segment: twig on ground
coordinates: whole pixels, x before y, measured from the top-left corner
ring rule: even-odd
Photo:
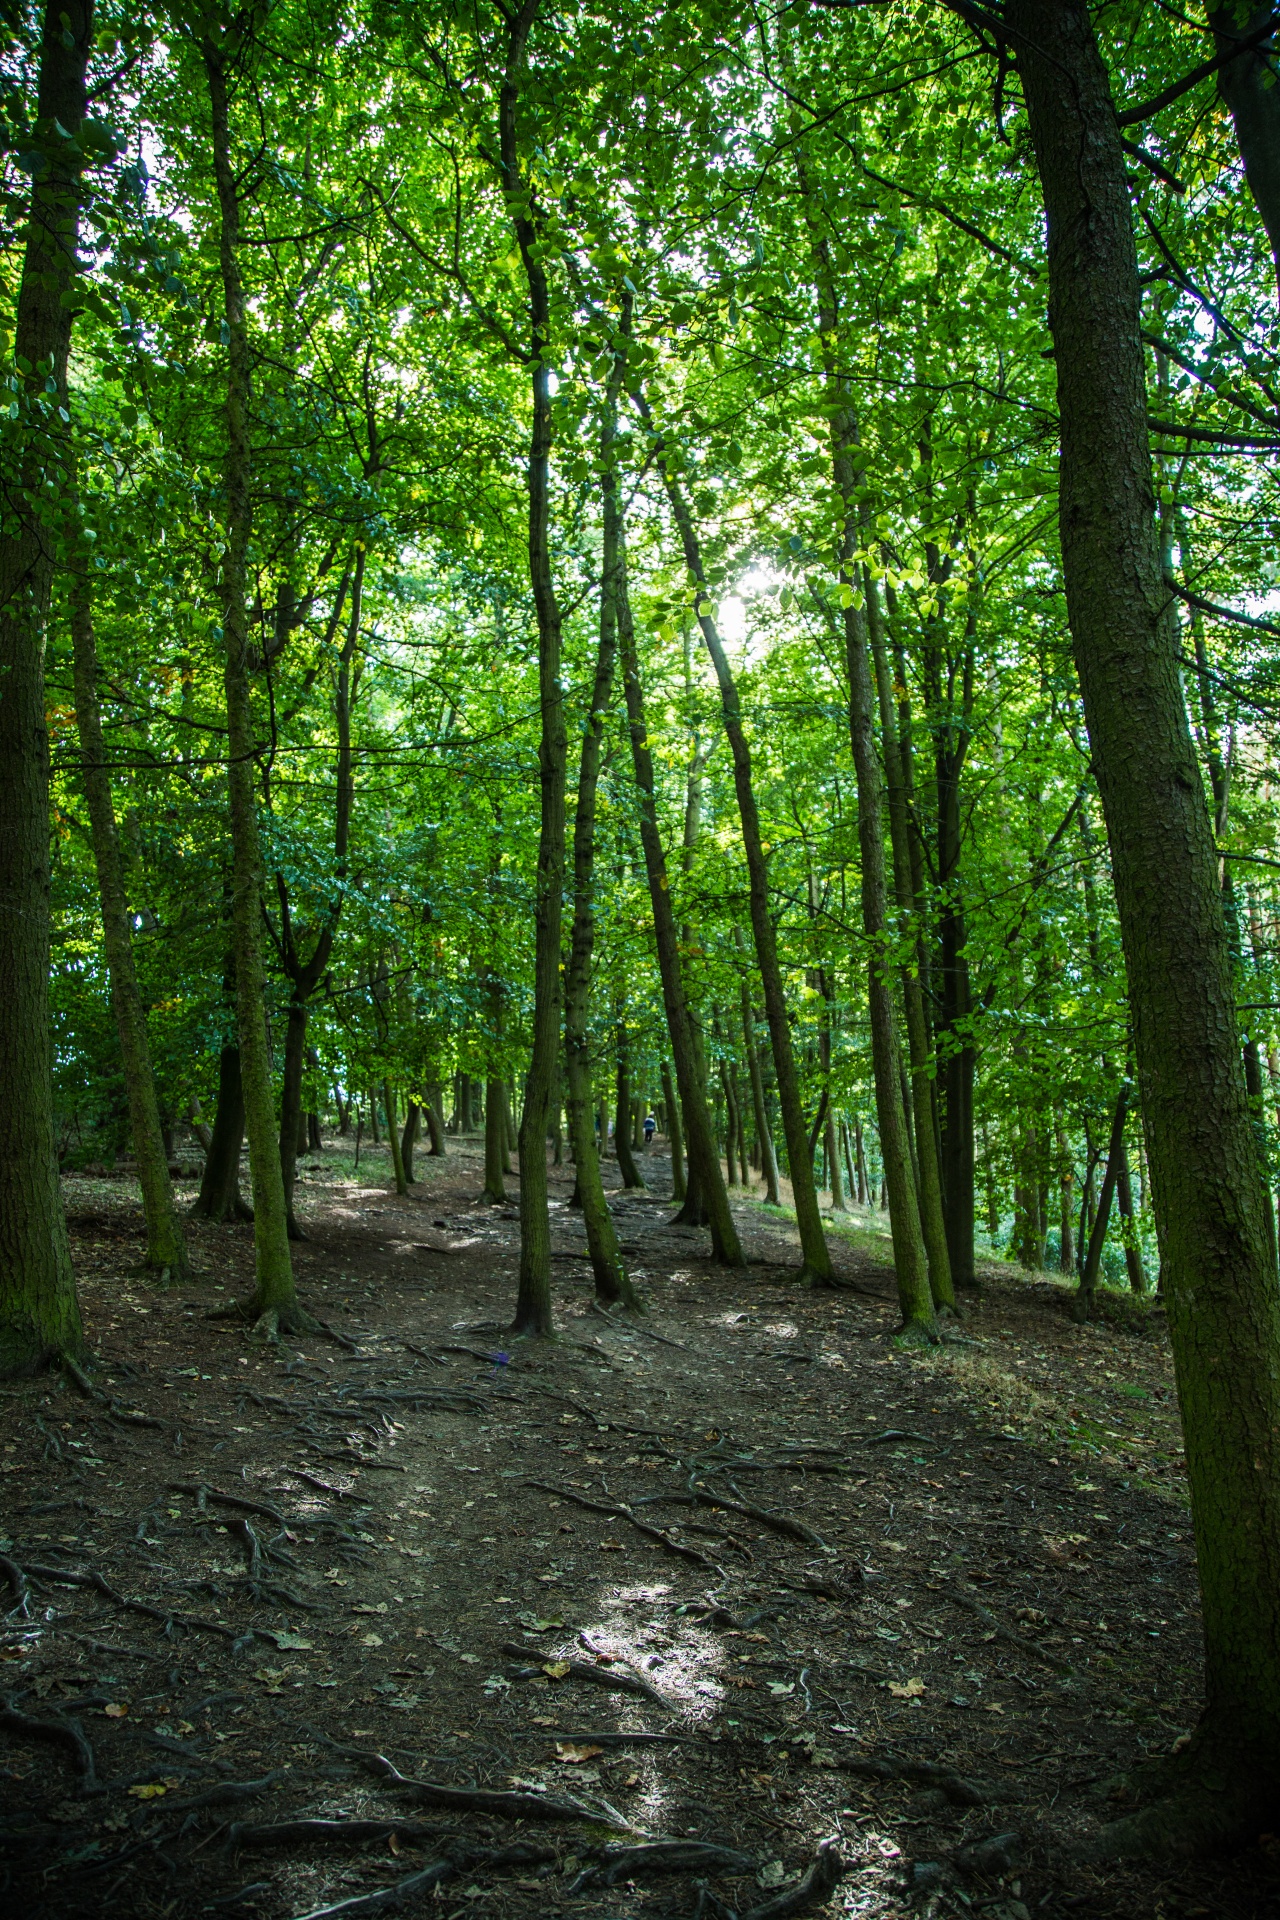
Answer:
[[[563,1677],[586,1681],[610,1691],[631,1693],[647,1698],[669,1711],[671,1704],[651,1683],[626,1671],[615,1671],[612,1667],[596,1666],[571,1658],[557,1659],[550,1664],[567,1667],[567,1672]],[[538,1648],[507,1641],[502,1646],[503,1654],[533,1663],[539,1673],[544,1673],[548,1664],[547,1654]]]
[[[971,1613],[1001,1639],[1065,1677],[1076,1679],[1076,1670],[1069,1662],[1061,1660],[1029,1639],[1017,1633],[974,1597],[955,1587],[941,1587],[934,1590]]]
[[[638,1531],[657,1542],[674,1555],[692,1562],[710,1571],[720,1572],[719,1568],[703,1554],[683,1543],[674,1540],[663,1529],[651,1526],[638,1518],[630,1507],[622,1504],[606,1504],[590,1500],[566,1488],[530,1479],[523,1484],[544,1491],[588,1509],[615,1518],[625,1520]]]
[[[356,1759],[397,1789],[407,1792],[424,1803],[457,1810],[491,1814],[505,1819],[577,1820],[601,1822],[600,1814],[580,1801],[528,1790],[495,1790],[476,1788],[457,1788],[437,1783],[420,1781],[405,1776],[384,1755],[365,1749],[340,1744],[323,1736],[326,1744]]]

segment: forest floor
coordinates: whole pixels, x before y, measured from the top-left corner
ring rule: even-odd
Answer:
[[[194,1281],[163,1293],[130,1276],[143,1247],[136,1192],[127,1181],[68,1178],[66,1192],[99,1401],[48,1377],[5,1390],[0,1459],[0,1580],[10,1584],[0,1644],[0,1836],[13,1915],[351,1915],[428,1904],[441,1918],[779,1915],[825,1839],[836,1839],[847,1870],[826,1911],[859,1916],[1250,1916],[1273,1912],[1278,1842],[1211,1867],[1089,1866],[1080,1848],[1117,1806],[1117,1775],[1180,1741],[1198,1710],[1196,1583],[1163,1318],[1112,1295],[1106,1324],[1074,1325],[1064,1286],[993,1262],[953,1341],[934,1353],[899,1348],[887,1241],[870,1215],[837,1226],[840,1292],[801,1291],[790,1223],[738,1194],[748,1272],[714,1269],[702,1233],[671,1228],[666,1160],[643,1159],[652,1190],[611,1201],[650,1312],[628,1325],[594,1308],[569,1167],[552,1173],[557,1341],[531,1346],[507,1338],[519,1246],[515,1209],[478,1206],[480,1147],[453,1142],[404,1201],[390,1191],[385,1155],[328,1150],[304,1163],[300,1293],[337,1335],[265,1351],[207,1310],[249,1291],[251,1228],[193,1228]]]

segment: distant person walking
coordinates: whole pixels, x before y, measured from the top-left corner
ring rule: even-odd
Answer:
[[[644,1150],[648,1152],[656,1131],[656,1118],[651,1111],[645,1117],[643,1122]]]

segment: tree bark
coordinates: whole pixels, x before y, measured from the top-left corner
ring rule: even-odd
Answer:
[[[752,780],[750,751],[743,725],[737,689],[709,603],[700,545],[684,493],[661,451],[658,462],[689,570],[700,595],[697,619],[720,690],[722,718],[732,757],[734,781],[748,872],[750,912],[789,1160],[789,1173],[802,1253],[801,1280],[818,1285],[831,1284],[832,1268],[820,1214],[806,1134],[776,935],[770,911],[768,871]],[[640,401],[642,413],[649,419],[647,407]]]
[[[1131,1086],[1127,1080],[1122,1083],[1113,1114],[1109,1138],[1105,1170],[1082,1267],[1076,1313],[1078,1318],[1087,1317],[1091,1297],[1096,1288],[1113,1200],[1124,1151],[1124,1131]]]
[[[176,1211],[152,1067],[146,1017],[135,966],[129,913],[97,693],[97,662],[91,600],[91,577],[87,569],[73,576],[70,595],[76,721],[82,757],[81,768],[90,823],[113,1008],[120,1047],[147,1235],[146,1266],[155,1274],[175,1282],[187,1276],[187,1251]]]
[[[219,215],[219,241],[225,324],[229,335],[223,481],[226,546],[222,566],[229,803],[232,846],[232,918],[235,958],[240,1065],[253,1192],[256,1286],[249,1307],[266,1335],[314,1324],[298,1305],[289,1249],[286,1200],[276,1133],[270,1060],[265,1019],[265,982],[259,927],[262,904],[262,864],[255,796],[256,747],[248,669],[247,569],[252,520],[249,419],[251,355],[237,249],[240,221],[239,192],[232,162],[226,70],[231,57],[208,38],[203,47],[212,117],[212,155]]]
[[[765,1204],[776,1207],[780,1205],[777,1161],[768,1124],[759,1054],[755,1036],[755,1018],[747,982],[744,977],[740,982],[740,1010],[757,1137],[760,1146],[761,1170],[766,1189]],[[736,927],[735,940],[741,941]]]
[[[906,1021],[914,1131],[917,1196],[931,1289],[935,1306],[954,1311],[956,1304],[951,1272],[934,1107],[934,1072],[919,964],[903,964],[900,975]],[[913,877],[907,783],[880,614],[878,590],[868,570],[863,577],[884,753],[895,896],[904,931],[918,919],[922,904]],[[918,954],[921,943],[917,924],[913,944]]]
[[[37,372],[24,377],[17,437],[6,459],[6,524],[0,536],[0,961],[0,1322],[0,1377],[34,1370],[60,1352],[78,1353],[83,1335],[60,1192],[54,1135],[48,985],[50,938],[49,748],[45,714],[44,657],[52,588],[53,529],[44,522],[68,510],[67,477],[73,469],[61,412],[67,409],[67,374],[82,183],[80,155],[67,149],[86,116],[85,72],[92,41],[92,6],[85,0],[56,0],[44,14],[36,111],[43,165],[33,175],[30,216],[17,303],[15,354]],[[46,377],[57,391],[44,398]]]
[[[528,287],[532,420],[527,474],[529,570],[537,624],[540,721],[539,762],[540,818],[535,900],[535,966],[532,1045],[519,1132],[521,1248],[513,1332],[544,1338],[552,1333],[550,1231],[548,1209],[547,1127],[561,1040],[560,956],[565,857],[565,805],[567,742],[561,679],[562,618],[553,581],[549,535],[549,490],[552,431],[550,369],[547,358],[551,320],[549,290],[531,194],[520,168],[517,125],[519,77],[539,0],[527,0],[511,20],[507,64],[499,99],[501,178]]]
[[[1105,812],[1128,978],[1136,1054],[1197,1545],[1206,1659],[1206,1707],[1191,1746],[1179,1759],[1182,1795],[1122,1824],[1109,1844],[1179,1849],[1253,1835],[1272,1815],[1280,1788],[1280,1291],[1266,1231],[1263,1180],[1244,1080],[1213,836],[1178,673],[1178,639],[1161,573],[1147,427],[1138,270],[1124,157],[1105,68],[1083,0],[1011,0],[1002,17],[1019,36],[1018,60],[1047,213],[1050,318],[1054,337],[1061,433],[1060,524],[1068,612],[1095,770]]]
[[[383,1087],[389,1144],[395,1190],[398,1195],[407,1196],[408,1188],[400,1146],[400,1138],[396,1120],[394,1091],[389,1079]]]
[[[670,1064],[665,1058],[661,1064],[661,1073],[666,1124],[672,1171],[673,1201],[683,1201],[686,1190],[683,1143],[680,1108],[672,1080]]]
[[[573,845],[573,918],[565,983],[565,1092],[575,1169],[575,1201],[582,1208],[596,1293],[605,1304],[622,1299],[633,1310],[641,1304],[628,1276],[606,1200],[592,1113],[591,1065],[588,1026],[595,919],[594,910],[597,798],[605,721],[612,701],[618,637],[618,604],[622,533],[616,466],[617,407],[626,350],[615,353],[603,404],[600,453],[602,473],[603,545],[599,631],[591,702],[581,748]],[[623,331],[629,314],[629,305],[623,304]]]
[[[487,1080],[485,1088],[484,1135],[484,1183],[482,1199],[492,1204],[504,1204],[506,1199],[504,1172],[506,1160],[506,1121],[503,1083],[495,1076]]]
[[[633,767],[639,805],[639,827],[649,889],[664,1007],[682,1113],[687,1157],[684,1203],[686,1211],[695,1195],[710,1227],[713,1257],[722,1264],[740,1268],[743,1258],[712,1133],[695,1035],[689,1012],[665,855],[657,823],[653,759],[649,744],[634,627],[627,584],[624,540],[621,550],[618,601],[619,638]],[[678,1157],[678,1132],[673,1138],[673,1173]]]
[[[410,1100],[407,1106],[406,1118],[401,1137],[401,1157],[406,1185],[415,1184],[414,1165],[414,1154],[418,1136],[421,1114],[421,1109],[418,1101]]]
[[[1280,100],[1275,83],[1275,50],[1265,56],[1262,45],[1274,45],[1274,34],[1265,41],[1243,49],[1219,70],[1217,84],[1221,96],[1232,117],[1246,177],[1269,241],[1277,278],[1280,283]],[[1275,10],[1269,0],[1259,6],[1227,0],[1227,4],[1205,7],[1218,55],[1226,54],[1237,43],[1253,38],[1272,19]]]
[[[614,1137],[615,1154],[622,1174],[624,1190],[644,1190],[645,1183],[636,1165],[631,1144],[632,1100],[630,1085],[629,1043],[624,1020],[619,1019],[616,1029],[616,1067]]]
[[[221,1049],[219,1064],[219,1084],[213,1126],[198,1196],[191,1209],[192,1216],[219,1222],[253,1219],[252,1210],[243,1199],[239,1184],[241,1151],[244,1135],[244,1105],[238,1046],[228,1045]]]

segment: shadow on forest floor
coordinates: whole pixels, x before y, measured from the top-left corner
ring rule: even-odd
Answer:
[[[612,1195],[623,1243],[652,1309],[642,1324],[619,1324],[593,1309],[580,1218],[566,1208],[571,1169],[553,1172],[557,1341],[534,1349],[507,1341],[519,1233],[514,1208],[479,1207],[480,1151],[453,1143],[404,1201],[390,1193],[384,1156],[311,1155],[299,1183],[309,1239],[295,1249],[300,1292],[340,1335],[266,1353],[204,1311],[249,1287],[251,1228],[193,1227],[194,1282],[162,1295],[125,1276],[142,1248],[136,1197],[128,1181],[67,1180],[67,1199],[96,1373],[113,1411],[47,1378],[7,1389],[0,1465],[9,1614],[3,1631],[3,1842],[10,1911],[26,1916],[256,1914],[264,1920],[426,1901],[442,1916],[746,1915],[796,1888],[822,1839],[836,1838],[848,1871],[825,1908],[854,1916],[1261,1916],[1273,1884],[1263,1852],[1199,1870],[1081,1867],[1072,1852],[1106,1814],[1112,1777],[1187,1731],[1199,1697],[1196,1588],[1166,1343],[1159,1316],[1124,1329],[1072,1324],[1061,1286],[996,1266],[951,1343],[930,1354],[896,1347],[892,1273],[866,1227],[832,1237],[841,1276],[859,1291],[815,1294],[797,1288],[788,1221],[738,1197],[750,1272],[731,1276],[708,1265],[703,1234],[669,1227],[662,1193]],[[668,1173],[656,1154],[642,1163],[656,1189]]]

